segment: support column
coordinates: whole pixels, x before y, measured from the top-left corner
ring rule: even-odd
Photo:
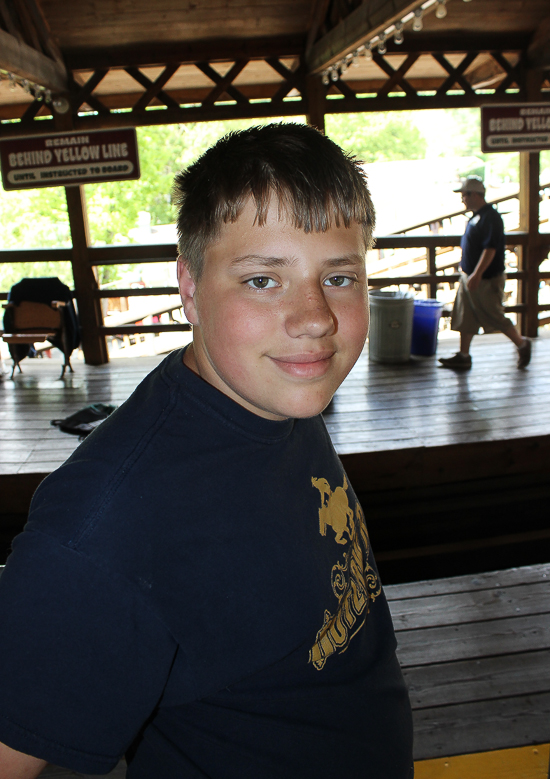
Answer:
[[[520,283],[520,300],[527,306],[526,314],[520,317],[520,329],[522,334],[531,337],[536,337],[538,333],[538,295],[540,279],[539,274],[539,267],[541,260],[539,224],[539,192],[540,158],[539,152],[520,152],[520,191],[519,195],[520,209],[519,229],[528,232],[528,244],[522,249],[520,267],[526,274],[525,280]]]
[[[97,297],[96,292],[99,288],[95,270],[89,263],[89,236],[87,216],[85,204],[85,195],[83,186],[65,186],[66,197],[72,242],[72,268],[81,329],[82,346],[86,364],[99,365],[109,361],[106,339],[98,330],[103,324],[100,301]]]
[[[81,339],[85,362],[91,365],[99,365],[109,362],[109,358],[105,336],[100,333],[99,328],[104,325],[100,302],[96,294],[99,287],[95,268],[90,265],[88,249],[90,243],[84,187],[76,185],[65,187],[68,214],[72,244],[72,269],[81,330]],[[74,131],[72,112],[60,113],[54,110],[53,115],[57,131]]]
[[[319,75],[307,75],[306,80],[307,114],[306,118],[309,125],[315,127],[325,135],[325,88]]]

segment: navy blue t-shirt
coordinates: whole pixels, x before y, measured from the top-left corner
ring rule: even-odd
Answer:
[[[461,262],[461,267],[464,272],[469,275],[474,272],[483,251],[488,248],[495,249],[495,255],[491,263],[483,274],[483,278],[490,278],[504,273],[505,267],[504,257],[505,250],[504,226],[501,216],[491,204],[485,204],[479,211],[475,212],[467,224],[465,232],[461,240],[462,257]]]
[[[16,540],[0,583],[0,742],[53,763],[87,773],[107,773],[126,752],[129,760],[128,779],[334,779],[407,779],[412,776],[412,730],[409,700],[395,655],[395,636],[370,547],[363,515],[321,418],[279,421],[264,420],[230,400],[183,365],[181,352],[174,352],[146,378],[121,408],[108,418],[36,492],[25,531]]]

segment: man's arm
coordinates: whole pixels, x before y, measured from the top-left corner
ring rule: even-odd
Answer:
[[[496,249],[492,248],[485,248],[482,253],[474,271],[468,278],[466,283],[469,291],[472,292],[478,288],[484,272],[490,265],[496,253]]]
[[[33,779],[37,778],[48,763],[45,761],[12,749],[4,744],[0,743],[0,779]]]

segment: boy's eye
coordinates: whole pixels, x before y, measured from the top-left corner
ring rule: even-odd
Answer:
[[[337,275],[336,276],[332,276],[325,280],[325,284],[329,286],[334,286],[338,287],[350,285],[353,281],[350,277]]]
[[[247,280],[246,284],[256,289],[264,289],[276,286],[276,282],[272,279],[268,277],[263,276],[260,276]]]

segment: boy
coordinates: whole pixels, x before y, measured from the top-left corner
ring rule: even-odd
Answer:
[[[17,540],[0,584],[1,663],[0,740],[5,742],[3,779],[37,776],[46,761],[88,773],[107,773],[126,753],[129,779],[285,779],[332,778],[407,779],[412,776],[410,707],[397,660],[391,621],[370,549],[363,515],[319,416],[359,356],[368,331],[365,254],[372,237],[374,213],[361,171],[337,146],[309,127],[290,124],[256,128],[227,136],[176,179],[179,243],[178,277],[185,312],[194,329],[189,349],[171,354],[36,493],[26,530]]]

